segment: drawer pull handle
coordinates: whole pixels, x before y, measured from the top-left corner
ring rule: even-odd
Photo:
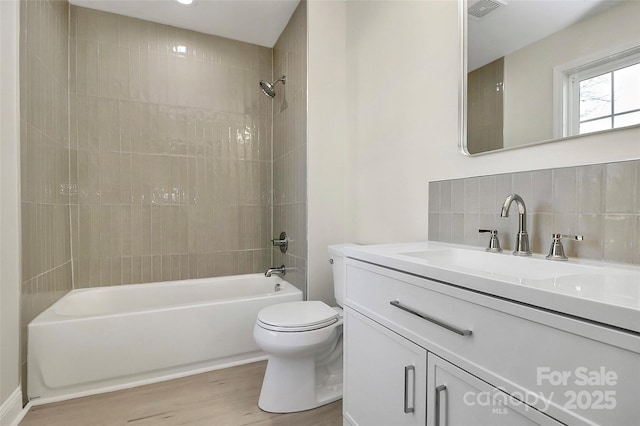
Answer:
[[[411,365],[404,367],[404,413],[413,413],[415,406],[414,400],[415,396],[415,366]],[[413,406],[409,407],[409,372],[411,372],[413,377],[412,396],[412,405]]]
[[[395,307],[405,311],[426,320],[442,327],[446,329],[462,336],[470,336],[472,333],[472,331],[467,329],[461,329],[442,321],[429,316],[423,313],[413,310],[413,309],[403,305],[398,301],[391,301],[390,304]]]
[[[440,421],[441,417],[440,418],[441,408],[441,392],[446,391],[446,388],[447,389],[445,385],[441,385],[435,388],[435,424],[436,426],[440,426],[441,425]]]

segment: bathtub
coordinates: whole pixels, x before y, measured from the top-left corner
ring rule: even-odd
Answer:
[[[265,359],[266,355],[257,346],[253,337],[253,327],[259,310],[273,304],[302,300],[302,292],[276,275],[268,278],[261,273],[237,276],[73,290],[35,318],[28,326],[28,397],[35,404],[50,402],[132,387]]]

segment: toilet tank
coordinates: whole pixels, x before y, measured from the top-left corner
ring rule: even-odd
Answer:
[[[355,246],[358,244],[338,244],[328,246],[328,250],[330,257],[330,261],[332,264],[333,273],[334,293],[337,304],[341,307],[343,306],[345,294],[345,277],[344,252],[344,248],[350,246]]]

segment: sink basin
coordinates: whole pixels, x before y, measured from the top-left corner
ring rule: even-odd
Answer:
[[[506,282],[514,283],[543,290],[551,291],[556,294],[569,295],[586,299],[601,301],[621,306],[629,306],[635,309],[640,308],[640,273],[607,266],[594,266],[570,262],[560,262],[550,261],[540,257],[520,257],[505,253],[490,253],[482,251],[453,248],[399,253],[399,254],[421,260],[433,267]]]
[[[536,258],[515,256],[505,253],[491,253],[479,251],[460,249],[443,249],[426,251],[399,253],[403,255],[424,260],[432,265],[439,267],[489,275],[496,278],[502,278],[522,280],[542,280],[555,279],[562,276],[589,274],[599,274],[603,272],[598,268],[579,264],[564,262],[557,262]]]

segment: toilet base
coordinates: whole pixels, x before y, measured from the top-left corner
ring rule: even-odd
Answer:
[[[263,411],[275,413],[288,413],[309,410],[333,402],[342,398],[343,391],[342,378],[342,348],[340,344],[340,354],[328,358],[333,358],[325,363],[319,363],[312,357],[297,359],[280,357],[270,354],[258,404]]]

